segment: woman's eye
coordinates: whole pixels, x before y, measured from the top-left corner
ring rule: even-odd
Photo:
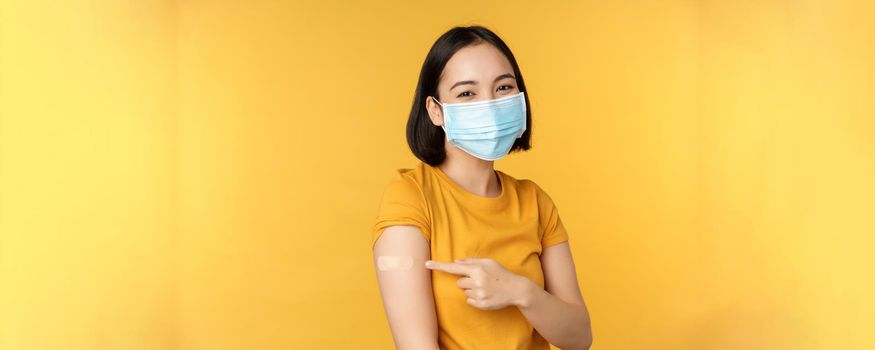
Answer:
[[[472,92],[470,91],[465,91],[461,93],[456,97],[466,97],[473,96]]]
[[[501,85],[503,86],[499,86],[497,90],[500,91],[505,91],[509,90],[513,88],[513,86],[509,85]]]

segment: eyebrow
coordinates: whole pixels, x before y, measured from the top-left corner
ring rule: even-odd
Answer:
[[[466,81],[461,81],[457,82],[450,87],[450,91],[451,90],[456,87],[462,85],[473,85],[477,84],[477,82],[472,80],[464,80]],[[500,75],[494,79],[494,83],[504,79],[508,78],[515,79],[514,75],[510,73],[506,73],[501,75]]]

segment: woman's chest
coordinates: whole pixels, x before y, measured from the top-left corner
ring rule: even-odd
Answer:
[[[543,274],[540,263],[541,243],[539,232],[539,221],[537,210],[531,210],[515,203],[498,208],[488,208],[468,207],[460,205],[447,205],[433,206],[431,214],[432,236],[431,246],[432,260],[449,261],[471,257],[488,258],[494,259],[511,272],[525,276],[543,287]]]
[[[543,288],[544,280],[540,259],[541,248],[537,213],[513,206],[507,206],[499,210],[483,210],[461,206],[447,206],[433,209],[431,216],[432,233],[431,248],[432,260],[451,262],[455,260],[471,257],[490,258],[496,261],[509,271],[528,278]],[[463,276],[440,272],[432,272],[432,284],[436,309],[440,324],[450,332],[455,328],[462,327],[472,334],[494,335],[499,334],[504,341],[523,343],[529,342],[532,334],[531,327],[517,309],[511,307],[489,311],[479,310],[467,304],[467,296],[457,283]]]

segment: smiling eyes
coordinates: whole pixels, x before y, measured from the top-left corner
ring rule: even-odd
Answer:
[[[457,97],[461,98],[462,97],[470,97],[475,95],[471,90],[467,90],[457,95]],[[506,91],[510,90],[514,88],[512,85],[501,85],[495,90],[498,91]]]

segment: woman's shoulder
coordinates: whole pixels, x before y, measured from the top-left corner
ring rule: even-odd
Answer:
[[[517,178],[509,174],[502,172],[519,194],[528,195],[540,202],[549,203],[553,201],[547,193],[538,183],[531,179],[525,178]]]
[[[408,197],[412,196],[417,197],[421,195],[425,176],[426,169],[423,167],[423,163],[419,162],[411,167],[403,168],[395,168],[394,175],[387,186],[385,193],[392,196],[401,196]]]
[[[427,170],[425,163],[420,162],[410,167],[402,168],[396,168],[394,177],[393,182],[400,182],[405,183],[409,185],[415,185],[421,187],[426,177]]]
[[[542,191],[539,185],[534,181],[530,179],[526,178],[518,178],[503,171],[499,171],[508,182],[519,192],[537,192]]]

